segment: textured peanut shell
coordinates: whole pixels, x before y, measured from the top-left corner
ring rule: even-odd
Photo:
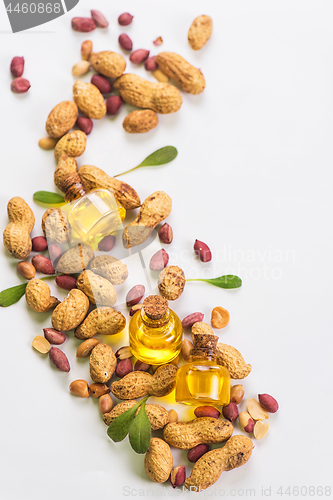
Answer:
[[[60,331],[68,331],[77,327],[84,319],[88,311],[89,305],[89,301],[85,294],[77,289],[72,289],[64,300],[64,301],[59,304],[53,312],[51,320],[53,328]]]
[[[117,299],[117,294],[115,289],[113,285],[106,279],[100,276],[89,270],[82,272],[79,276],[76,283],[77,288],[83,292],[88,297],[90,302],[93,304],[109,306],[110,307],[114,305]]]
[[[57,263],[56,268],[57,272],[60,272],[66,274],[80,273],[87,268],[90,262],[94,257],[94,253],[93,249],[89,246],[85,244],[78,244],[77,246],[73,247],[66,252],[62,255]]]
[[[252,367],[250,364],[246,364],[242,355],[237,349],[232,346],[218,342],[217,347],[218,351],[218,355],[217,362],[221,365],[228,369],[229,372],[232,379],[242,379],[248,376],[252,369]]]
[[[111,347],[105,344],[100,343],[93,349],[90,355],[90,375],[92,380],[97,383],[105,383],[110,380],[115,370],[117,363],[116,357]]]
[[[138,195],[134,189],[129,185],[119,180],[109,176],[102,170],[97,167],[90,165],[82,165],[78,172],[81,179],[85,184],[89,190],[96,188],[103,188],[112,190],[116,199],[117,199],[126,210],[130,210],[139,207],[141,203]]]
[[[196,18],[193,22],[189,30],[188,35],[188,40],[190,45],[193,50],[200,50],[207,42],[212,34],[213,24],[211,17],[205,15],[201,15]]]
[[[175,300],[180,297],[183,292],[185,285],[185,276],[183,271],[180,267],[176,266],[168,266],[160,272],[158,279],[158,287],[161,295],[168,300]]]
[[[123,232],[123,244],[125,248],[130,248],[138,245],[147,240],[153,229],[167,217],[171,213],[172,207],[172,200],[164,191],[156,191],[145,200],[141,206],[139,214],[136,219],[125,228]]]
[[[178,89],[174,86],[170,84],[161,82],[155,83],[150,82],[134,74],[126,74],[118,78],[114,83],[114,88],[117,90],[124,101],[134,106],[151,109],[157,113],[164,114],[174,113],[179,110],[182,104],[182,98]]]
[[[49,136],[53,138],[57,139],[61,137],[65,134],[74,126],[77,119],[78,113],[78,109],[76,104],[72,101],[63,101],[54,107],[48,116],[46,123],[46,130]]]
[[[75,331],[75,337],[81,339],[88,339],[97,334],[106,335],[112,335],[122,332],[126,325],[126,319],[122,314],[111,307],[98,307],[91,312],[83,322]]]
[[[74,100],[78,107],[83,114],[92,119],[100,119],[104,117],[106,113],[106,105],[103,96],[97,87],[93,84],[84,82],[78,79],[73,86],[73,92]]]
[[[107,77],[112,78],[116,78],[121,76],[124,72],[126,68],[126,62],[124,58],[120,54],[110,51],[104,51],[100,52],[91,54],[90,61],[93,68],[99,73]]]
[[[65,192],[65,189],[63,185],[63,180],[69,175],[77,172],[78,168],[75,158],[65,155],[64,155],[59,159],[54,175],[54,183],[61,191]]]
[[[56,146],[54,150],[54,155],[57,161],[64,155],[72,157],[77,157],[81,156],[84,152],[86,147],[86,134],[80,130],[78,131],[74,131],[66,134],[58,141]]]
[[[154,111],[150,110],[135,110],[128,114],[125,118],[123,122],[123,127],[126,132],[131,133],[145,133],[155,128],[158,124],[158,116]]]
[[[162,52],[156,56],[156,62],[161,70],[163,72],[168,76],[176,81],[184,91],[195,95],[203,92],[205,85],[205,80],[201,71],[193,66],[178,54],[170,52]]]
[[[173,467],[173,458],[171,453],[170,448],[162,439],[158,438],[152,438],[148,449],[145,456],[144,464],[146,473],[149,478],[153,481],[159,483],[163,483],[167,481],[169,477]]]
[[[151,426],[151,429],[154,430],[162,429],[169,421],[169,414],[167,410],[163,407],[157,404],[146,404],[145,407]],[[113,420],[118,416],[131,408],[138,402],[134,400],[130,400],[128,401],[124,401],[116,405],[110,412],[103,415],[103,419],[106,425],[110,425]]]
[[[9,221],[10,221],[3,233],[3,242],[6,249],[12,256],[18,259],[24,259],[29,256],[32,248],[32,244],[30,234],[34,226],[35,220],[34,214],[28,204],[21,197],[14,197],[7,203],[7,210]]]
[[[31,309],[37,312],[46,312],[55,307],[59,304],[59,300],[52,296],[49,286],[43,280],[37,279],[31,279],[27,285],[25,293],[25,297],[28,305]]]
[[[185,487],[190,490],[191,487],[197,491],[200,489],[206,489],[215,483],[219,478],[223,471],[229,471],[245,464],[251,457],[253,446],[251,439],[245,436],[237,435],[230,438],[224,446],[225,447],[212,450],[204,454],[195,464],[190,475],[185,481]]]
[[[175,386],[177,367],[174,365],[167,364],[169,365],[163,365],[157,369],[154,375],[141,371],[133,371],[118,381],[113,382],[111,389],[112,393],[119,399],[125,400],[130,399],[136,399],[149,394],[152,396],[161,397],[171,393]]]
[[[69,237],[70,233],[70,227],[67,216],[60,208],[50,208],[45,211],[42,217],[42,230],[49,243],[51,242],[61,244],[66,242]]]
[[[233,432],[233,425],[228,421],[219,419],[212,417],[199,417],[187,422],[178,422],[170,423],[164,428],[163,437],[168,444],[179,449],[190,449],[200,444],[211,444],[224,442],[230,438]]]
[[[119,285],[126,281],[128,274],[127,266],[119,260],[114,257],[107,255],[101,255],[94,258],[90,263],[90,268],[94,273],[99,275],[105,278],[110,281],[114,285]]]

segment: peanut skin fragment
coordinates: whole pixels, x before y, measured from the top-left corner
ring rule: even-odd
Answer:
[[[228,471],[243,465],[248,461],[251,456],[253,447],[252,441],[248,437],[237,435],[229,439],[223,448],[215,449],[208,452],[197,461],[194,466],[191,474],[185,481],[185,486],[188,490],[195,491],[206,489],[215,483],[219,478],[223,471]]]

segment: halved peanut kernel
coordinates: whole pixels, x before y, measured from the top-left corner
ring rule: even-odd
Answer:
[[[93,348],[98,344],[99,344],[99,340],[94,338],[90,338],[81,343],[77,348],[76,357],[83,358],[88,357],[90,354]]]
[[[50,344],[47,339],[46,339],[42,336],[38,335],[33,339],[32,343],[32,347],[42,354],[47,354],[50,350],[51,347]]]
[[[125,346],[118,349],[115,354],[117,359],[121,360],[132,357],[133,355],[129,346]]]
[[[268,412],[262,408],[258,401],[253,398],[249,399],[248,399],[246,403],[247,411],[254,420],[264,420],[269,418]]]
[[[225,309],[219,306],[217,306],[212,310],[211,317],[211,323],[214,328],[219,329],[223,328],[223,327],[227,326],[230,320],[230,316],[229,312]]]
[[[253,434],[256,439],[262,439],[267,433],[269,429],[269,423],[267,420],[263,421],[262,420],[258,420],[255,424],[253,432]]]

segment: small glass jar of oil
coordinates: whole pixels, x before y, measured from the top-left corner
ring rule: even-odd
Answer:
[[[194,348],[190,353],[192,361],[180,367],[177,372],[175,398],[178,403],[190,405],[204,405],[225,406],[229,404],[230,400],[230,375],[228,369],[216,363],[217,353],[216,346],[218,341],[218,337],[214,335],[209,335],[193,335]]]
[[[157,365],[170,362],[180,354],[183,330],[181,321],[178,317],[168,306],[167,300],[160,296],[156,295],[151,295],[144,300],[142,309],[137,311],[132,318],[129,325],[129,341],[131,350],[134,356],[139,360],[148,364]]]

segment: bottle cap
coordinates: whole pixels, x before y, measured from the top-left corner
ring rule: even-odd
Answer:
[[[164,298],[160,296],[156,295],[149,295],[143,302],[143,308],[145,313],[150,319],[154,320],[158,320],[164,317],[168,310],[168,301]]]

